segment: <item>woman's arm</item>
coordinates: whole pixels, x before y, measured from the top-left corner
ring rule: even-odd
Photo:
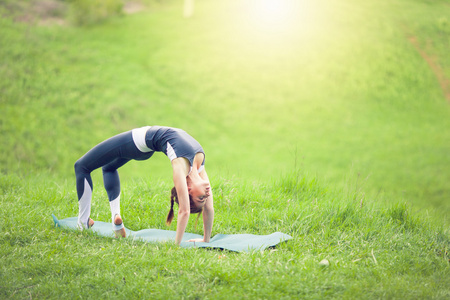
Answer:
[[[211,195],[208,198],[206,203],[203,209],[203,213],[204,233],[204,239],[203,237],[204,242],[209,242],[210,240],[214,218],[213,196],[212,192],[211,191]]]
[[[181,241],[188,223],[190,212],[189,196],[186,181],[186,176],[189,171],[189,165],[186,171],[186,163],[181,157],[176,159],[172,160],[173,174],[173,179],[175,188],[177,192],[179,205],[176,234],[175,241],[178,246]]]
[[[202,215],[203,213],[204,234],[203,241],[205,242],[209,242],[210,240],[214,218],[213,192],[211,188],[210,196],[206,199],[205,207],[204,205],[203,210]],[[209,183],[209,179],[205,170],[204,170],[199,174],[201,178],[208,181]]]

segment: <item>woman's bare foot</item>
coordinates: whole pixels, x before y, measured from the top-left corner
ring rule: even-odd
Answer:
[[[118,237],[126,237],[126,232],[124,227],[119,230],[115,230],[115,236]],[[123,223],[122,219],[120,215],[116,214],[114,220],[114,224],[117,225],[121,225]]]
[[[89,218],[89,223],[88,221],[89,227],[89,228],[93,226],[95,222],[94,221],[93,219]]]

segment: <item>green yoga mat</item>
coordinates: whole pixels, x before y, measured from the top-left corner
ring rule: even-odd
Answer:
[[[209,243],[199,242],[186,242],[191,239],[202,238],[200,234],[184,233],[182,242],[180,244],[181,247],[187,248],[191,247],[210,248],[224,249],[237,252],[247,252],[257,250],[262,250],[273,246],[293,238],[288,235],[280,232],[276,232],[268,235],[238,234],[218,234],[213,237]],[[127,237],[145,242],[154,242],[175,241],[176,231],[157,229],[145,229],[137,231],[133,231],[125,228]],[[102,236],[109,237],[114,237],[111,223],[96,221],[93,227],[89,229]],[[56,216],[52,214],[53,219],[56,227],[72,229],[77,229],[77,217],[71,217],[60,220],[58,220]]]

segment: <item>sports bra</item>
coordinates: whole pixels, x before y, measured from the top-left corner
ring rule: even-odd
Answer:
[[[189,161],[191,170],[193,165],[194,160],[196,153],[202,153],[205,155],[203,148],[196,140],[182,129],[160,126],[144,126],[146,127],[137,128],[132,130],[132,134],[133,140],[137,148],[142,152],[147,152],[156,151],[165,153],[166,155],[171,161],[176,158],[181,157],[185,158]],[[204,159],[201,166],[198,170],[198,173],[202,171],[206,160]]]

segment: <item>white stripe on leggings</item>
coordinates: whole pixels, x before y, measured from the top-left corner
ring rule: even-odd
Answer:
[[[124,227],[123,223],[119,225],[115,225],[114,223],[114,219],[116,214],[120,215],[120,194],[118,197],[111,201],[110,200],[110,204],[112,219],[112,224],[113,230],[119,230],[123,228]]]
[[[83,194],[78,203],[79,205],[79,212],[77,226],[78,224],[79,229],[85,229],[89,227],[88,223],[89,221],[91,205],[92,191],[92,190],[86,178],[85,177],[84,184],[84,190]]]

